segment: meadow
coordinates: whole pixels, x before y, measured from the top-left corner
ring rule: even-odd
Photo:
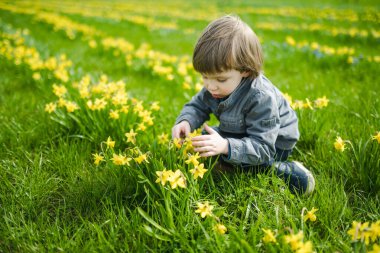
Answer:
[[[380,59],[380,10],[377,1],[319,1],[315,3],[292,0],[284,1],[143,1],[55,1],[2,1],[0,6],[0,252],[380,252],[380,85],[378,76]],[[313,173],[316,180],[316,191],[309,196],[292,195],[285,183],[272,174],[254,174],[238,170],[234,173],[214,173],[214,159],[199,158],[192,150],[189,138],[183,144],[171,139],[171,129],[183,105],[202,88],[201,76],[193,70],[191,59],[193,47],[203,28],[212,20],[226,14],[236,14],[253,28],[262,43],[265,58],[264,73],[285,95],[298,114],[301,137],[290,159],[303,162]],[[216,118],[211,118],[209,125],[217,124]]]

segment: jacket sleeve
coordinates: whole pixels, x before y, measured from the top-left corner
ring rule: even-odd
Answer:
[[[252,97],[254,102],[250,103],[245,119],[247,128],[246,132],[248,136],[241,139],[232,138],[228,138],[230,149],[229,157],[222,157],[227,162],[238,165],[243,164],[258,165],[269,162],[275,156],[275,144],[280,128],[280,120],[276,97],[274,94],[259,91]]]
[[[177,124],[184,120],[188,121],[191,127],[192,131],[198,128],[206,121],[210,119],[210,116],[211,110],[203,101],[203,97],[205,90],[204,88],[192,98],[191,101],[185,104],[180,114],[177,118],[175,124]]]

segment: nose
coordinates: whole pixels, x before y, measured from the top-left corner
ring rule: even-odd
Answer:
[[[208,81],[204,81],[204,83],[206,87],[209,91],[216,91],[218,88],[216,84],[211,80],[206,80]]]

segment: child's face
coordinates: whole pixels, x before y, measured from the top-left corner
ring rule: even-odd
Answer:
[[[242,73],[236,70],[229,70],[218,73],[214,74],[207,74],[203,73],[202,75],[204,86],[211,94],[215,98],[222,98],[227,96],[231,94],[237,87],[240,83],[242,78],[247,76],[250,74],[247,72]]]

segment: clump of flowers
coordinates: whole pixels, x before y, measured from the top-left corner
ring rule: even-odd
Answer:
[[[318,108],[318,109],[322,108],[327,107],[329,103],[329,99],[326,98],[326,96],[321,97],[316,99],[317,100],[312,101],[308,98],[305,99],[305,101],[301,100],[294,100],[294,102],[292,98],[289,94],[285,93],[283,95],[293,109],[309,109],[314,110],[314,108]]]
[[[158,178],[156,179],[156,183],[161,183],[163,186],[167,183],[165,182],[169,182],[172,189],[174,189],[178,187],[182,188],[186,188],[186,179],[183,173],[178,169],[176,171],[168,170],[164,169],[166,170],[160,171],[156,171],[156,174]]]
[[[371,223],[367,222],[362,223],[360,222],[354,221],[353,220],[351,229],[349,229],[347,233],[351,236],[351,240],[354,242],[359,242],[364,243],[368,246],[372,243],[374,244],[373,248],[378,247],[377,243],[380,238],[380,220]]]
[[[312,247],[313,249],[312,243],[313,242],[309,241],[304,242],[304,235],[302,230],[295,234],[292,231],[291,234],[287,235],[284,236],[284,242],[287,244],[289,244],[293,252],[299,252],[308,253],[312,253],[313,251]]]

